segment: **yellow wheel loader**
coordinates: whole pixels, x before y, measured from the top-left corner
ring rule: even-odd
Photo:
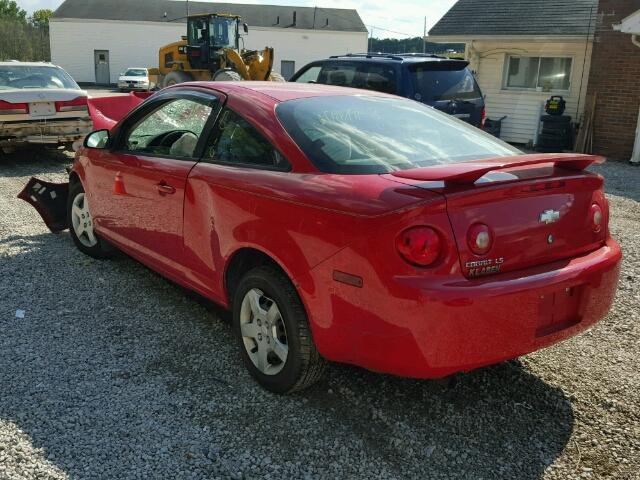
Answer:
[[[159,49],[159,68],[149,68],[150,83],[158,88],[162,88],[179,83],[191,81],[238,81],[242,80],[285,81],[281,75],[272,71],[274,56],[273,48],[267,47],[261,51],[253,51],[240,48],[240,26],[247,34],[248,28],[239,16],[223,14],[200,14],[187,17],[188,34],[179,41],[164,46]]]

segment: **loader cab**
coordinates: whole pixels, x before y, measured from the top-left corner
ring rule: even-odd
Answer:
[[[223,54],[223,49],[227,48],[239,50],[239,33],[240,17],[212,14],[210,15],[202,15],[190,16],[188,20],[187,53],[191,67],[195,69],[206,69],[213,70],[219,68],[220,58]]]

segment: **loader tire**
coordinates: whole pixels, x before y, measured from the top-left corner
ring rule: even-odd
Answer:
[[[192,81],[193,79],[191,75],[185,72],[179,71],[173,71],[166,75],[163,81],[163,88],[177,84]]]
[[[270,76],[269,77],[269,81],[274,82],[286,82],[286,79],[279,73],[275,72],[271,72]]]
[[[243,80],[239,73],[233,70],[229,69],[222,69],[215,72],[212,78],[213,81],[241,81]]]

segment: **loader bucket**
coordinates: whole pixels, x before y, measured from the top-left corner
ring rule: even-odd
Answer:
[[[91,118],[93,122],[93,129],[96,130],[110,129],[114,126],[132,110],[142,103],[147,98],[153,94],[152,92],[133,92],[128,95],[92,98],[88,99],[88,106]]]

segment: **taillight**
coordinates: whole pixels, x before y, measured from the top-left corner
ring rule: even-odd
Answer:
[[[79,111],[88,111],[87,102],[87,97],[78,97],[74,99],[69,101],[61,101],[55,102],[56,111],[60,112]]]
[[[441,252],[441,241],[439,235],[433,228],[422,226],[408,229],[403,232],[397,237],[396,244],[397,250],[406,261],[414,265],[424,267],[431,265],[437,260]]]
[[[601,231],[604,221],[604,215],[601,207],[597,203],[593,203],[590,210],[591,223],[593,231],[597,233]]]
[[[481,116],[481,128],[483,128],[485,127],[486,117],[486,109],[483,105]]]
[[[467,243],[472,252],[477,255],[484,255],[490,250],[493,242],[493,237],[491,231],[487,225],[480,223],[476,223],[469,228],[467,236]]]
[[[0,115],[4,115],[27,114],[29,111],[29,107],[27,103],[12,103],[0,100]]]

